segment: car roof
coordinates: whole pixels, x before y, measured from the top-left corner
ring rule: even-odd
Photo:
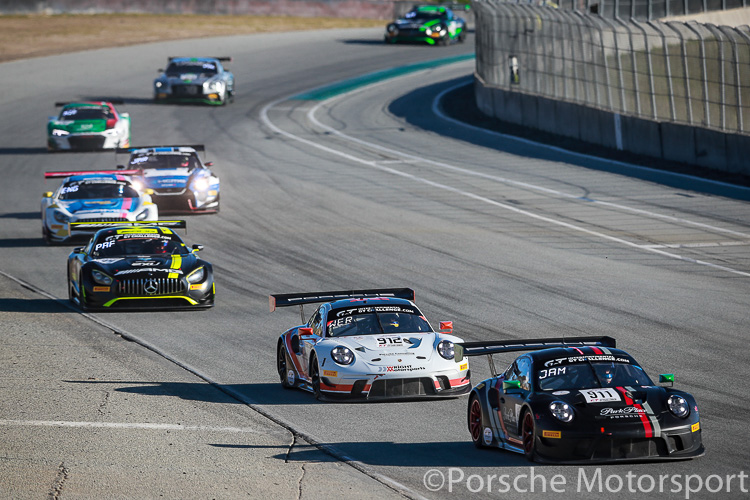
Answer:
[[[98,230],[95,235],[94,239],[97,239],[111,235],[120,234],[121,231],[127,231],[127,234],[146,234],[150,233],[162,235],[167,235],[175,237],[179,240],[182,241],[178,234],[170,228],[162,227],[155,225],[140,225],[138,226],[121,226],[109,227]],[[153,230],[157,230],[157,233],[153,233]]]
[[[106,180],[115,180],[119,181],[130,182],[124,175],[116,174],[81,174],[77,175],[74,175],[66,178],[65,182],[77,181],[78,182],[82,181],[99,179]]]
[[[146,154],[150,155],[163,154],[170,154],[193,153],[198,153],[193,147],[166,147],[158,147],[140,148],[131,150],[131,155],[141,155]]]
[[[332,309],[335,309],[351,307],[381,306],[387,304],[410,306],[415,306],[411,301],[405,299],[392,297],[374,297],[372,298],[352,298],[342,299],[328,303]]]
[[[591,361],[614,361],[618,358],[623,358],[628,360],[628,362],[637,364],[632,356],[620,349],[590,346],[576,347],[552,348],[532,351],[529,354],[535,362],[543,362],[555,359],[574,358],[580,358],[584,357]]]

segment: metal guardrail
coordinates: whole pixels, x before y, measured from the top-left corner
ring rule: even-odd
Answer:
[[[476,21],[476,74],[483,85],[576,103],[621,114],[745,134],[750,133],[750,26],[736,28],[695,23],[624,20],[586,14],[580,11],[510,3],[498,0],[478,0],[473,3]]]

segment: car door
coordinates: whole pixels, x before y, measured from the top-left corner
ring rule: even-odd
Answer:
[[[502,420],[509,438],[515,438],[520,439],[520,416],[524,401],[532,390],[531,385],[531,372],[532,362],[530,357],[526,356],[521,356],[509,367],[505,374],[503,391],[500,395],[500,408],[502,415]]]
[[[322,308],[318,308],[311,317],[305,329],[300,329],[299,336],[301,356],[301,361],[302,369],[306,371],[305,375],[309,378],[309,368],[310,362],[315,345],[321,340],[324,333],[324,328]]]

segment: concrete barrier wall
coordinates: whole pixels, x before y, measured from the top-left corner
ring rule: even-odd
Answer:
[[[55,14],[68,13],[147,13],[170,14],[198,14],[288,16],[315,17],[343,17],[387,20],[392,18],[394,7],[394,0],[0,0],[0,14],[18,14],[41,13]]]
[[[629,116],[572,103],[487,86],[475,75],[475,97],[478,108],[485,114],[507,122],[518,124],[590,143],[670,161],[674,161],[727,172],[750,175],[750,135],[733,134],[702,128]]]

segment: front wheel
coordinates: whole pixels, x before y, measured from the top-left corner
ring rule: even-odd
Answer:
[[[535,426],[533,416],[531,412],[527,411],[524,415],[522,422],[522,438],[524,454],[528,461],[534,461],[535,455],[535,446],[536,442],[535,437]]]
[[[322,399],[322,395],[320,385],[321,384],[320,377],[318,362],[316,356],[313,356],[310,366],[310,375],[313,392],[315,396],[318,400]]]
[[[472,395],[468,408],[468,425],[473,443],[477,448],[484,448],[485,446],[483,439],[484,434],[482,422],[483,419],[481,403],[476,395]]]

